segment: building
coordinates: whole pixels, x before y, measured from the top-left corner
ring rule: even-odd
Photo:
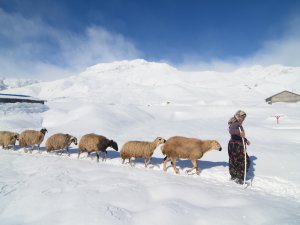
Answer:
[[[292,92],[288,91],[285,90],[266,99],[265,100],[266,102],[270,104],[278,102],[292,102],[294,103],[300,101],[300,95],[296,94]]]
[[[44,104],[45,102],[45,100],[43,100],[29,96],[25,95],[11,94],[0,94],[0,103],[15,103],[20,102],[33,103],[37,103]]]

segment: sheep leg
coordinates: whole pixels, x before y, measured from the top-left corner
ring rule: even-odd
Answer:
[[[145,158],[145,168],[147,168],[148,164],[148,158]]]
[[[198,164],[198,160],[191,160],[193,165],[194,166],[190,169],[186,171],[188,173],[194,170],[195,169],[196,170],[196,174],[199,175],[200,173],[199,174]]]
[[[132,168],[133,166],[131,159],[130,157],[129,159],[129,163]]]
[[[97,151],[96,150],[97,162],[99,162],[99,152]]]
[[[34,149],[34,145],[32,145],[32,147],[30,151],[31,154]]]
[[[196,161],[196,174],[199,175],[200,175],[200,173],[198,165],[198,160],[194,160]]]
[[[131,162],[131,158],[128,158],[128,163],[131,165],[129,166],[133,166]],[[126,159],[125,157],[122,161],[122,164],[124,164]]]
[[[106,161],[107,151],[104,151],[104,152],[103,156],[102,161]]]
[[[68,154],[69,157],[70,155],[70,153],[68,148],[67,146],[66,150]]]
[[[164,159],[163,166],[163,171],[166,171],[167,169],[167,163],[170,159],[166,156]]]
[[[40,144],[38,146],[38,152],[41,153]]]
[[[147,168],[149,164],[150,160],[150,158],[145,158],[145,168]]]
[[[176,174],[180,173],[179,172],[179,169],[176,168],[176,158],[171,158],[173,168]]]
[[[192,167],[192,168],[187,170],[186,172],[188,173],[194,170],[195,168],[195,161],[193,160],[191,160],[193,166]]]
[[[81,151],[79,149],[78,154],[78,160],[80,157]]]

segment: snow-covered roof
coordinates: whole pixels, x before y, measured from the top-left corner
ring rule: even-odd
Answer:
[[[300,96],[300,95],[297,94],[286,90],[284,91],[283,91],[279,93],[275,94],[265,100],[271,99],[271,98],[279,95],[283,93],[288,93],[298,96]]]
[[[23,102],[34,103],[39,103],[44,104],[45,100],[40,100],[42,99],[35,98],[31,96],[18,94],[5,94],[1,93],[0,96],[0,102],[7,103]]]
[[[289,91],[285,90],[270,97],[264,100],[268,103],[271,104],[277,102],[292,102],[294,103],[300,101],[300,95],[297,94]]]

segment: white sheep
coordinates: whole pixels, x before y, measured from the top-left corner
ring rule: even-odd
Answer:
[[[40,153],[41,152],[40,148],[40,144],[43,142],[44,138],[46,132],[48,132],[47,129],[44,128],[39,131],[31,130],[26,130],[20,133],[19,138],[19,145],[26,148],[27,146],[31,145],[32,147],[30,151],[31,154],[33,150],[34,149],[34,145],[38,145],[38,149]],[[27,150],[24,151],[27,152]]]
[[[164,159],[163,170],[166,171],[166,165],[170,158],[171,159],[173,168],[176,174],[180,171],[176,168],[176,159],[179,158],[187,159],[191,159],[193,166],[190,170],[187,170],[188,173],[195,169],[198,176],[200,174],[198,166],[198,159],[202,158],[205,153],[211,150],[217,150],[221,151],[222,149],[221,145],[215,140],[207,140],[205,141],[194,138],[189,138],[177,136],[168,139],[165,144],[161,148],[162,154],[167,156]]]
[[[110,140],[105,137],[104,136],[92,133],[84,135],[82,138],[81,138],[79,143],[78,158],[79,159],[81,153],[83,152],[87,152],[89,157],[91,152],[96,152],[97,158],[97,162],[99,162],[99,152],[103,152],[104,154],[102,161],[106,160],[107,151],[106,150],[109,146],[117,151],[118,151],[118,146],[116,142],[112,140]]]
[[[48,138],[45,145],[47,153],[48,152],[56,150],[61,150],[61,155],[63,152],[65,148],[67,152],[69,156],[70,155],[69,151],[69,147],[73,142],[76,146],[77,144],[77,138],[68,134],[58,133],[53,135]]]
[[[166,140],[160,137],[157,137],[153,142],[139,141],[130,141],[124,144],[120,152],[120,155],[123,160],[123,165],[125,161],[125,159],[129,159],[130,166],[131,165],[131,159],[132,157],[137,158],[145,158],[145,167],[147,167],[154,152],[158,145],[163,144]]]
[[[14,150],[15,148],[15,144],[18,139],[19,141],[19,134],[15,132],[5,131],[0,131],[0,145],[2,145],[2,148],[5,149],[9,149],[9,145],[12,145]]]

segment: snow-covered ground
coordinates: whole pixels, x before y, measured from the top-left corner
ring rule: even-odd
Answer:
[[[48,130],[46,137],[58,132],[69,133],[79,138],[84,134],[94,132],[105,136],[116,141],[120,149],[125,142],[131,140],[140,140],[151,141],[159,136],[166,138],[177,135],[207,139],[217,139],[221,144],[224,150],[208,152],[199,162],[201,172],[200,176],[184,173],[192,164],[187,160],[179,160],[177,165],[180,169],[180,175],[175,175],[171,166],[166,173],[161,170],[163,157],[159,147],[155,152],[149,167],[144,168],[142,159],[135,160],[135,166],[122,165],[118,152],[109,148],[107,161],[97,163],[93,154],[90,160],[85,153],[77,160],[77,146],[72,146],[71,156],[33,152],[33,154],[25,153],[23,147],[13,151],[0,150],[0,224],[10,225],[21,224],[73,224],[214,224],[300,224],[300,103],[280,103],[269,105],[265,102],[266,98],[284,90],[300,93],[300,68],[275,65],[267,67],[258,66],[240,69],[230,73],[207,71],[183,72],[162,63],[152,63],[141,60],[135,60],[95,65],[78,75],[50,82],[42,82],[16,88],[5,89],[0,93],[14,93],[23,94],[46,100],[46,105],[22,103],[8,104],[0,104],[0,129],[20,132],[25,129],[40,129],[45,126]],[[229,138],[226,121],[239,109],[246,111],[248,115],[244,123],[247,137],[251,142],[248,151],[252,163],[249,177],[253,178],[252,185],[245,189],[229,180],[227,146]],[[279,124],[276,123],[275,115],[281,115]]]

